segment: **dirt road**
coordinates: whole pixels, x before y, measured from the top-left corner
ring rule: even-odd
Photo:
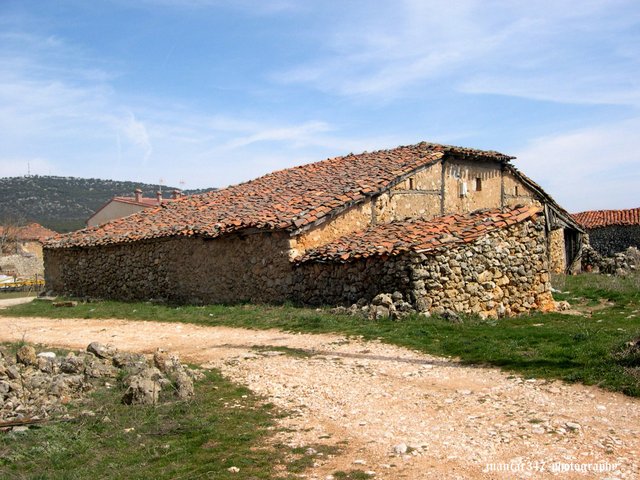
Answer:
[[[36,298],[35,296],[31,296],[29,297],[22,297],[7,299],[0,299],[0,309],[2,309],[22,304],[31,302],[32,301]]]
[[[295,446],[347,442],[343,455],[333,458],[321,457],[306,478],[324,479],[337,470],[359,470],[375,472],[375,478],[391,479],[518,478],[640,478],[640,401],[596,388],[521,378],[490,369],[461,366],[456,362],[379,343],[330,335],[313,335],[162,323],[114,320],[58,320],[42,318],[0,318],[0,341],[23,340],[51,345],[83,348],[91,341],[111,343],[122,350],[149,352],[160,346],[192,362],[221,369],[224,374],[294,413],[282,421],[294,431],[279,439]],[[307,350],[309,356],[298,356],[269,349],[275,346]]]

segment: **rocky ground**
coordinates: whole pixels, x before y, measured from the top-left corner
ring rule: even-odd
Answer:
[[[149,360],[143,354],[118,351],[115,347],[92,341],[86,349],[61,355],[53,351],[37,351],[33,345],[25,344],[19,347],[14,354],[7,349],[0,349],[0,429],[19,431],[27,429],[29,425],[42,422],[52,418],[57,420],[69,418],[65,405],[71,403],[79,403],[96,387],[110,388],[117,386],[123,388],[122,402],[126,404],[157,404],[160,400],[160,393],[169,391],[183,401],[194,396],[193,378],[202,378],[202,373],[182,365],[178,357],[158,348]]]
[[[214,327],[117,320],[57,320],[41,318],[0,318],[0,340],[36,342],[78,348],[88,339],[115,344],[123,350],[152,354],[158,346],[179,354],[183,359],[221,369],[225,375],[247,386],[293,414],[281,420],[290,430],[278,439],[294,446],[341,445],[344,453],[333,458],[317,455],[316,466],[307,473],[307,478],[326,479],[337,470],[357,470],[375,472],[375,478],[393,479],[540,478],[640,478],[640,400],[596,388],[521,378],[497,370],[463,366],[451,360],[420,354],[394,346],[331,335],[308,335]]]

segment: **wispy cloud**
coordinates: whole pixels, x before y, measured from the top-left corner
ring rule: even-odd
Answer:
[[[587,1],[583,2],[555,1],[517,2],[494,0],[463,0],[454,2],[437,0],[405,0],[400,2],[381,2],[375,10],[366,3],[359,3],[345,18],[344,22],[337,21],[332,29],[321,33],[329,38],[319,59],[274,74],[275,79],[286,84],[304,84],[320,90],[346,96],[375,96],[388,99],[408,94],[424,96],[424,92],[445,82],[467,93],[484,93],[517,96],[539,100],[576,103],[606,103],[640,105],[640,86],[632,80],[640,76],[640,52],[628,46],[640,41],[638,8],[633,0],[614,0],[610,2]]]
[[[516,162],[526,173],[537,181],[565,207],[574,212],[592,209],[609,209],[639,207],[640,202],[636,193],[640,180],[640,159],[637,154],[640,149],[640,117],[629,120],[533,139],[529,144],[516,154],[518,158]]]
[[[294,0],[142,0],[137,6],[167,7],[181,10],[190,9],[204,9],[225,7],[229,8],[240,9],[251,14],[275,14],[287,11],[294,11],[302,9],[301,3]],[[112,0],[112,1],[125,4],[131,7],[131,2],[124,2],[121,0]]]
[[[34,173],[136,179],[152,182],[161,176],[169,183],[187,182],[187,186],[220,186],[248,179],[271,170],[319,158],[324,152],[328,155],[379,147],[384,138],[340,135],[335,125],[319,120],[293,121],[266,114],[236,115],[203,112],[170,99],[121,94],[113,82],[119,76],[106,68],[96,68],[94,62],[58,38],[37,36],[32,34],[7,34],[12,36],[0,51],[3,68],[0,72],[0,135],[4,149],[0,154],[0,175],[24,174],[29,160]],[[390,147],[396,139],[387,138]]]

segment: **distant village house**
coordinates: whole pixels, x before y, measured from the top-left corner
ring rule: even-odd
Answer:
[[[640,208],[635,208],[631,209],[586,211],[572,215],[576,221],[585,228],[589,236],[589,243],[597,252],[604,256],[610,256],[616,253],[621,252],[630,247],[640,248]]]
[[[48,229],[37,223],[30,223],[22,226],[10,225],[0,225],[0,274],[18,277],[31,277],[44,274],[43,253],[43,245],[46,240],[57,235],[57,232]]]
[[[114,197],[98,209],[87,221],[87,226],[92,227],[100,225],[141,211],[147,208],[160,206],[164,203],[169,202],[178,198],[183,194],[178,190],[173,190],[170,198],[163,198],[161,191],[157,192],[154,198],[143,197],[142,189],[135,189],[133,197],[128,197],[118,196]]]

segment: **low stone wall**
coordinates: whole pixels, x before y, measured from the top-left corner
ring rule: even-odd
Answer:
[[[473,313],[493,317],[514,315],[534,310],[552,310],[554,306],[550,291],[549,266],[543,217],[489,233],[472,243],[425,254],[410,253],[391,258],[375,257],[343,264],[329,263],[305,263],[297,268],[294,277],[294,298],[304,303],[349,305],[357,301],[369,303],[378,293],[398,291],[418,310],[439,313],[447,311]]]
[[[589,230],[589,235],[590,245],[599,253],[604,256],[610,256],[616,253],[625,251],[628,247],[635,247],[640,248],[640,225],[615,225]]]
[[[198,238],[176,238],[88,248],[45,249],[45,275],[48,289],[60,294],[127,300],[162,299],[184,303],[226,303],[247,301],[262,302],[282,302],[286,300],[291,280],[292,264],[288,260],[289,237],[285,234],[260,233],[251,235],[236,235],[209,240]]]

